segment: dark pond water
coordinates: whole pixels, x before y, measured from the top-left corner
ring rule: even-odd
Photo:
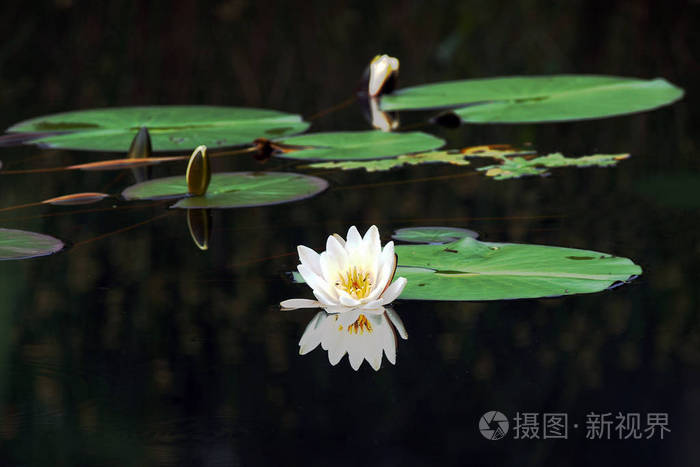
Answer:
[[[478,7],[477,2],[393,5],[216,3],[206,7],[195,2],[115,3],[105,8],[89,2],[47,1],[42,16],[25,12],[21,2],[8,2],[0,23],[6,37],[0,50],[1,126],[52,112],[102,106],[191,103],[267,107],[310,116],[347,98],[369,58],[382,51],[400,57],[404,85],[474,76],[589,72],[650,78],[662,76],[687,90],[684,101],[654,112],[595,121],[540,125],[465,126],[452,130],[429,126],[422,129],[446,139],[449,147],[530,142],[543,153],[560,151],[567,155],[630,152],[632,157],[613,168],[555,169],[550,177],[495,181],[454,166],[429,165],[375,174],[360,171],[319,173],[332,187],[316,198],[285,205],[214,212],[210,249],[202,252],[190,240],[185,213],[149,203],[130,204],[114,199],[83,207],[38,207],[0,212],[0,227],[37,231],[68,240],[73,246],[55,257],[0,262],[0,465],[489,465],[698,465],[700,425],[699,213],[700,207],[696,96],[699,51],[691,37],[699,7],[682,2],[659,11],[653,2],[573,2],[569,8],[536,1]],[[376,223],[385,242],[397,228],[428,225],[457,226],[475,230],[487,241],[534,243],[598,250],[633,259],[645,272],[631,283],[602,293],[550,299],[474,303],[397,301],[409,338],[398,342],[396,366],[385,361],[377,373],[366,364],[354,372],[345,358],[335,367],[321,348],[299,357],[298,341],[315,310],[279,311],[280,300],[311,295],[284,275],[297,265],[296,244],[323,250],[326,236],[355,224],[363,231]],[[119,192],[133,181],[129,172],[0,175],[2,208],[81,191]],[[46,150],[25,146],[0,149],[4,169],[50,167],[108,158],[98,153]],[[313,130],[366,129],[359,107],[349,107],[314,121]],[[263,165],[248,156],[214,160],[214,170],[288,170],[294,162],[273,159]],[[478,430],[480,417],[495,409],[510,419],[510,432],[498,442],[485,439]],[[568,439],[544,439],[544,414],[566,414]],[[618,415],[632,418],[639,413],[641,439],[620,439]],[[516,415],[525,423],[535,413],[540,439],[514,439]],[[589,440],[591,423],[606,413],[610,431]],[[156,176],[183,174],[184,162],[154,167]],[[667,417],[668,433],[644,431],[656,417]],[[406,125],[424,120],[422,114],[403,116]]]

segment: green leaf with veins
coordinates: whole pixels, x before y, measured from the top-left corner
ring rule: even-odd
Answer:
[[[407,283],[400,299],[472,301],[531,298],[598,292],[617,284],[627,282],[642,272],[641,268],[628,259],[594,251],[539,245],[481,242],[469,236],[451,243],[438,245],[396,245],[399,266],[395,277],[406,277]]]
[[[203,144],[211,148],[235,146],[250,143],[257,138],[272,139],[303,132],[310,126],[297,115],[264,109],[233,107],[201,106],[145,106],[141,107],[122,107],[73,111],[34,118],[12,125],[7,131],[13,133],[46,133],[46,136],[32,139],[31,143],[53,148],[105,151],[127,152],[134,137],[143,126],[148,129],[154,151],[187,151]]]
[[[326,189],[328,185],[326,181],[320,178],[296,173],[278,172],[231,172],[213,174],[206,193],[202,196],[188,196],[187,182],[185,176],[179,176],[156,179],[130,186],[121,193],[126,200],[146,200],[180,198],[172,207],[188,209],[215,208],[236,208],[280,204],[312,197]]]
[[[275,156],[284,158],[325,161],[365,160],[387,158],[409,153],[433,150],[445,145],[443,140],[429,134],[421,132],[400,132],[390,133],[373,130],[371,131],[354,131],[319,133],[313,133],[276,140],[275,142],[287,146],[297,146],[297,149],[276,153]]]
[[[380,106],[383,111],[453,108],[453,112],[466,123],[525,123],[567,121],[608,117],[651,110],[675,102],[683,96],[683,90],[662,79],[645,80],[625,77],[586,75],[555,75],[551,76],[520,76],[462,80],[422,85],[401,89],[391,94],[382,96]]]

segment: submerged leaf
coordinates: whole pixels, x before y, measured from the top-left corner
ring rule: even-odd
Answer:
[[[370,131],[316,133],[282,139],[278,142],[288,146],[299,146],[297,150],[286,150],[275,155],[284,158],[311,160],[330,160],[334,161],[349,160],[362,160],[386,158],[408,153],[426,151],[441,147],[445,142],[441,139],[422,132],[390,133],[375,130]]]
[[[396,247],[399,266],[396,274],[407,279],[407,284],[401,296],[402,299],[471,301],[532,298],[596,292],[604,290],[618,283],[629,281],[641,273],[641,268],[628,259],[593,251],[538,245],[481,242],[469,236],[448,244],[434,245],[400,245]]]
[[[595,155],[585,156],[574,158],[566,158],[560,152],[528,159],[523,157],[502,157],[500,164],[489,165],[476,169],[497,180],[503,180],[536,175],[542,176],[549,175],[548,168],[571,167],[589,167],[593,166],[602,167],[607,167],[614,166],[620,161],[629,158],[630,154]],[[483,157],[481,154],[467,157]],[[485,157],[493,157],[495,156],[489,155]]]
[[[463,166],[471,164],[466,158],[496,159],[498,163],[480,167],[475,169],[496,180],[502,180],[537,175],[542,176],[549,175],[548,169],[562,167],[589,167],[593,166],[604,167],[614,166],[620,161],[629,158],[629,154],[596,155],[584,156],[576,158],[568,158],[559,153],[555,153],[543,156],[537,156],[535,151],[520,149],[507,145],[486,145],[465,148],[458,152],[452,151],[439,151],[402,155],[397,157],[379,160],[330,162],[326,162],[310,164],[302,167],[314,169],[336,169],[345,170],[364,169],[368,172],[385,171],[404,166],[428,163],[446,163]]]
[[[39,233],[20,230],[8,229],[0,228],[0,260],[17,260],[49,255],[56,253],[64,248],[64,243],[53,237]]]
[[[381,110],[420,110],[442,108],[456,108],[453,112],[467,123],[513,123],[566,121],[607,117],[651,110],[674,102],[683,96],[683,90],[662,79],[646,80],[609,76],[581,75],[556,75],[552,76],[522,76],[464,80],[422,85],[403,89],[382,97]]]
[[[121,193],[126,200],[183,198],[172,207],[189,209],[196,208],[236,208],[278,204],[300,200],[316,195],[327,188],[328,183],[321,178],[293,173],[271,172],[232,172],[213,174],[205,196],[187,197],[188,188],[185,176],[179,176],[156,179],[130,186]]]
[[[304,168],[321,169],[338,169],[345,170],[364,169],[368,172],[385,171],[404,166],[413,165],[418,165],[426,163],[446,163],[463,166],[469,165],[469,161],[464,160],[464,154],[445,151],[436,151],[432,152],[402,155],[394,158],[377,160],[356,161],[325,162],[310,164]]]
[[[309,127],[298,115],[263,109],[207,106],[149,106],[96,109],[63,113],[40,117],[15,124],[6,131],[13,133],[47,133],[29,142],[55,148],[113,151],[126,152],[141,128],[147,127],[154,151],[191,150],[201,144],[211,147],[225,147],[249,143],[259,137],[277,138],[302,132]]]
[[[467,237],[478,238],[478,233],[474,231],[466,229],[454,227],[410,227],[399,229],[392,235],[392,239],[399,241],[414,243],[438,244],[449,243]]]

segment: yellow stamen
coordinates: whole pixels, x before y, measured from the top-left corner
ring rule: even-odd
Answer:
[[[364,334],[365,330],[369,333],[373,332],[372,331],[372,327],[370,322],[365,316],[361,314],[356,321],[352,324],[348,326],[348,333],[353,334]]]
[[[342,273],[335,285],[349,294],[354,298],[358,299],[366,297],[370,293],[372,284],[370,276],[368,272],[362,272],[357,270],[357,267],[353,267],[352,269],[347,271],[344,275]]]

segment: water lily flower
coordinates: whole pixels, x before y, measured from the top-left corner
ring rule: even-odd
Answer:
[[[406,279],[401,277],[392,282],[397,264],[393,241],[388,242],[382,250],[379,233],[376,226],[370,227],[362,238],[356,227],[352,225],[348,230],[347,241],[336,234],[328,237],[325,251],[319,254],[306,246],[298,245],[298,252],[301,264],[296,267],[304,280],[312,289],[317,300],[299,299],[292,299],[281,302],[282,308],[287,309],[322,307],[330,314],[340,314],[340,325],[346,327],[354,323],[364,314],[382,315],[385,307],[399,297],[406,284]]]
[[[358,319],[348,326],[341,325],[341,314],[329,314],[324,311],[318,312],[307,326],[299,342],[300,350],[300,356],[309,353],[320,344],[323,349],[327,351],[330,363],[335,366],[347,352],[352,369],[358,370],[365,359],[375,371],[380,370],[383,353],[392,364],[396,364],[397,333],[404,340],[408,338],[403,322],[393,309],[387,308],[382,314],[371,314],[367,316],[360,314]]]
[[[399,62],[397,58],[384,55],[376,55],[369,65],[369,72],[368,93],[370,97],[375,97],[383,94],[392,92],[395,87],[398,78]]]

